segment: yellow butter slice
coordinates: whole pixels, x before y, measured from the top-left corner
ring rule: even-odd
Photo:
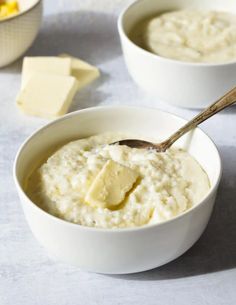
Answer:
[[[70,76],[66,76],[49,74],[39,74],[33,74],[24,87],[20,92],[17,98],[17,104],[21,110],[25,113],[29,115],[38,116],[47,118],[51,118],[59,116],[65,114],[68,110],[68,109],[77,90],[77,81],[74,77]]]
[[[82,60],[75,57],[73,57],[67,54],[60,54],[59,56],[63,58],[70,58],[71,60],[71,75],[75,77],[78,81],[78,90],[84,87],[99,77],[100,75],[99,69],[97,67],[93,66],[86,62]]]
[[[71,73],[71,59],[69,58],[62,58],[50,56],[48,57],[25,57],[23,62],[22,73],[22,79],[21,88],[25,88],[24,87],[33,74],[39,73],[50,74],[69,76]]]
[[[138,178],[138,174],[133,170],[114,161],[110,160],[105,163],[105,164],[101,170],[98,174],[90,187],[85,199],[88,204],[95,207],[110,208],[118,205],[124,200],[127,193],[132,187]]]

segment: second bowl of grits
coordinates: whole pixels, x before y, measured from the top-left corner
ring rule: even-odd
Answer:
[[[16,158],[14,172],[16,184],[27,220],[36,238],[55,256],[64,261],[69,262],[87,270],[105,273],[128,273],[142,271],[159,266],[177,257],[187,250],[199,237],[207,224],[213,207],[221,173],[221,165],[217,150],[213,143],[201,130],[197,129],[183,137],[165,153],[158,153],[154,150],[136,149],[111,143],[127,138],[133,137],[156,141],[162,140],[183,124],[184,120],[162,111],[144,108],[122,107],[104,107],[79,111],[68,115],[45,126],[29,138],[22,146]]]
[[[125,59],[130,74],[139,85],[153,94],[174,105],[191,108],[203,108],[221,96],[235,85],[236,79],[234,73],[236,65],[236,12],[232,2],[228,0],[223,3],[208,1],[184,1],[176,0],[172,1],[138,0],[123,11],[118,22],[118,27]]]

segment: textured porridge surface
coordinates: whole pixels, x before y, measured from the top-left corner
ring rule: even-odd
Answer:
[[[32,176],[28,182],[28,192],[33,201],[50,213],[68,221],[88,226],[108,228],[141,226],[150,223],[162,222],[182,213],[199,202],[209,189],[208,177],[198,163],[185,151],[175,148],[170,149],[165,153],[157,153],[153,150],[133,149],[126,146],[112,145],[108,144],[126,137],[120,134],[107,133],[78,140],[68,143],[53,154]],[[128,194],[123,202],[114,210],[98,207],[93,207],[84,201],[91,184],[107,160],[113,160],[134,170],[139,174],[139,178],[132,191]]]
[[[230,13],[217,11],[180,10],[166,13],[149,19],[139,24],[134,32],[138,36],[134,40],[140,39],[140,43],[143,44],[143,47],[154,53],[164,57],[180,60],[194,62],[228,62],[236,59],[236,15]]]

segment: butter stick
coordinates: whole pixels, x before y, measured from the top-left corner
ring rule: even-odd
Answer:
[[[17,98],[17,104],[19,107],[25,114],[42,117],[49,118],[57,117],[66,113],[77,90],[77,81],[74,77],[70,76],[66,76],[49,74],[39,74],[33,74],[24,87],[20,92]]]

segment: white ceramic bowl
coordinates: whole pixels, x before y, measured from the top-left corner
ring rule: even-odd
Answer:
[[[20,8],[20,13],[9,17],[0,21],[0,67],[6,66],[14,61],[24,54],[27,50],[32,44],[38,33],[40,27],[42,15],[42,0],[18,0]]]
[[[121,13],[118,22],[118,28],[124,55],[128,70],[135,82],[147,91],[161,98],[167,102],[181,107],[196,108],[202,108],[207,106],[232,88],[236,85],[236,61],[224,64],[190,63],[166,58],[153,54],[139,47],[130,40],[127,35],[135,24],[144,18],[154,14],[166,11],[190,8],[199,9],[228,11],[232,13],[236,13],[236,7],[234,1],[230,0],[223,1],[219,0],[210,1],[200,0],[138,0],[132,4]]]
[[[205,229],[212,211],[221,174],[221,161],[216,147],[207,135],[199,129],[183,137],[177,144],[186,149],[195,157],[210,177],[211,189],[204,199],[197,205],[180,216],[160,224],[149,225],[144,227],[121,229],[101,229],[81,226],[64,221],[49,214],[37,207],[27,196],[22,187],[24,180],[45,155],[49,151],[58,144],[108,131],[117,131],[133,133],[164,139],[185,123],[185,120],[168,113],[154,109],[126,107],[116,107],[99,107],[78,111],[67,115],[47,125],[36,132],[23,143],[16,157],[14,167],[14,178],[26,218],[33,233],[40,243],[54,256],[61,260],[78,266],[83,269],[95,272],[115,274],[130,273],[151,269],[164,264],[178,257],[193,245]]]

